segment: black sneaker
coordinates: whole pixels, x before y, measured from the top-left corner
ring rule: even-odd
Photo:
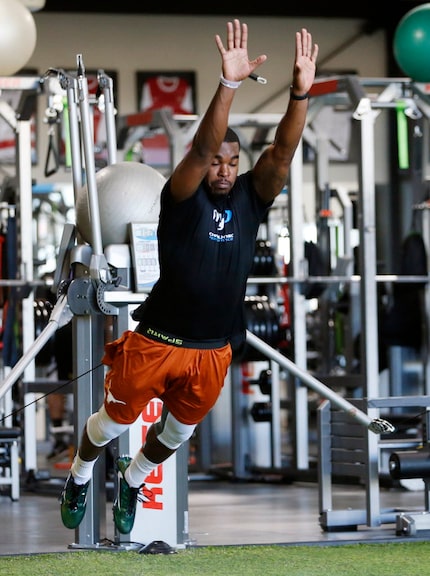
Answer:
[[[126,455],[116,460],[116,465],[118,476],[118,487],[117,496],[113,505],[113,516],[115,525],[119,532],[123,534],[129,534],[133,528],[135,517],[137,501],[142,501],[142,497],[139,493],[144,484],[138,488],[130,487],[125,479],[124,475],[126,470],[130,464],[132,459]]]
[[[77,528],[82,520],[86,510],[86,496],[90,481],[82,485],[75,484],[72,474],[69,473],[63,490],[60,496],[61,506],[61,516],[64,526],[71,529]]]

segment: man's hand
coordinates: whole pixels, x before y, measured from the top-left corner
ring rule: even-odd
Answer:
[[[293,92],[298,95],[306,94],[310,89],[315,79],[316,63],[319,48],[317,44],[313,44],[311,35],[304,27],[300,32],[296,32],[296,50],[293,74]]]
[[[227,47],[224,47],[223,43],[219,35],[214,36],[219,51],[222,57],[222,73],[225,78],[232,81],[240,81],[246,78],[259,66],[268,59],[266,55],[261,55],[251,61],[249,60],[247,47],[248,31],[247,23],[242,23],[236,18],[234,21],[227,23]]]

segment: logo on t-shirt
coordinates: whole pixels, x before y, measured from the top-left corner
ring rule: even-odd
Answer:
[[[227,209],[221,212],[214,208],[213,213],[213,219],[216,225],[216,232],[209,232],[209,238],[214,241],[221,242],[228,242],[233,241],[233,233],[228,234],[224,233],[225,234],[217,233],[225,230],[225,226],[228,222],[232,220],[232,211]]]

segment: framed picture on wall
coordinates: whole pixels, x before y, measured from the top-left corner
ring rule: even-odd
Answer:
[[[31,158],[32,164],[36,164],[38,160],[37,155],[37,115],[38,81],[37,70],[33,69],[23,69],[17,75],[10,77],[0,78],[0,163],[9,164],[15,164],[16,160],[16,133],[13,123],[19,115],[22,119],[30,119],[31,141]]]
[[[100,69],[86,69],[85,74],[87,81],[93,119],[95,163],[97,170],[107,164],[107,139],[105,118],[103,108],[97,104],[102,91],[99,85],[99,75]],[[69,124],[67,120],[63,116],[59,133],[59,158],[60,164],[67,166],[70,162],[70,155],[67,147],[70,143],[69,135],[67,132]],[[108,77],[112,79],[114,104],[115,108],[118,108],[118,102],[117,98],[118,92],[118,73],[114,70],[107,70],[103,69],[104,74]],[[66,70],[66,72],[75,75],[77,71],[71,70]],[[63,115],[68,111],[66,106],[63,111]]]
[[[139,111],[148,111],[168,108],[174,115],[196,114],[196,75],[194,71],[138,71],[136,75],[137,83],[137,105]],[[146,136],[141,140],[143,161],[148,164],[158,166],[167,166],[170,161],[169,145],[167,136],[160,130],[156,130],[147,137]]]

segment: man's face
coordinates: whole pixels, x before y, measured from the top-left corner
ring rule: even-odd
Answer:
[[[240,148],[238,142],[223,142],[218,153],[214,158],[206,176],[205,180],[210,189],[211,193],[215,195],[227,195],[231,190],[237,177],[239,165],[239,154]]]

